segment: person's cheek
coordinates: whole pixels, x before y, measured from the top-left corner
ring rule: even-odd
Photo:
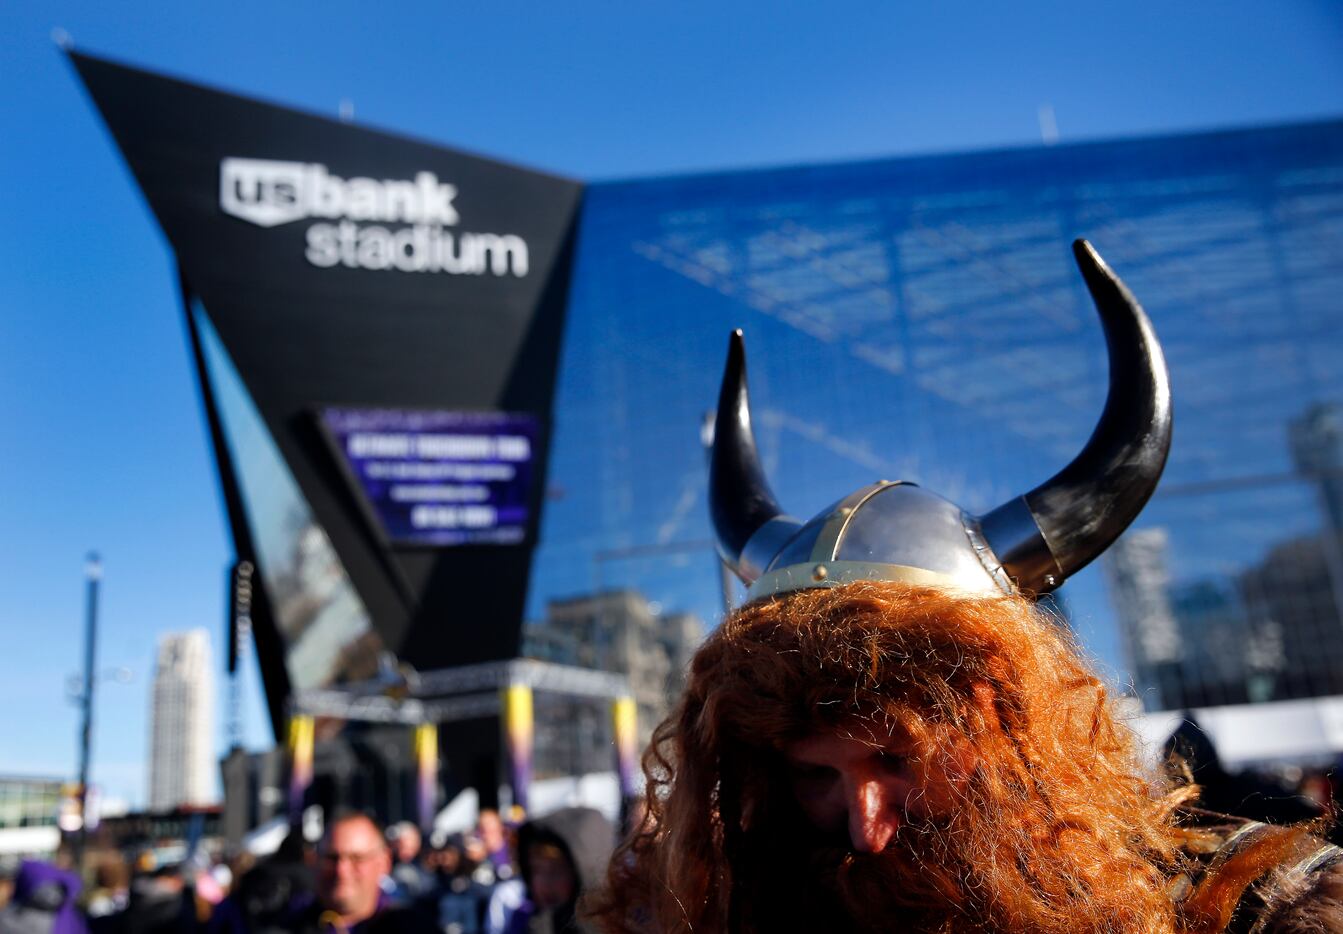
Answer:
[[[847,825],[848,811],[841,786],[834,781],[823,784],[805,784],[797,790],[796,797],[804,813],[814,828],[826,832],[831,832],[844,829]]]

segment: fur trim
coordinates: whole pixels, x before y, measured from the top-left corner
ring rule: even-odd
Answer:
[[[1264,929],[1267,934],[1343,934],[1343,862],[1335,862],[1332,866],[1313,874],[1312,878],[1297,883],[1299,891],[1291,893],[1291,883],[1284,883],[1273,901],[1282,906],[1272,912],[1269,923]]]

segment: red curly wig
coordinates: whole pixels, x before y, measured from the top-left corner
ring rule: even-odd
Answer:
[[[1181,826],[1177,808],[1195,794],[1191,787],[1157,787],[1139,760],[1131,732],[1115,719],[1105,687],[1085,664],[1066,628],[1018,597],[974,597],[905,584],[866,582],[794,593],[748,605],[730,617],[696,654],[685,693],[674,713],[658,728],[643,763],[648,785],[647,818],[615,855],[605,887],[588,902],[592,916],[609,932],[738,932],[796,930],[1022,931],[1183,932],[1220,931],[1248,881],[1202,886],[1178,907],[1167,882],[1182,867],[1191,830]],[[857,721],[914,738],[916,767],[933,776],[946,749],[972,747],[975,767],[955,789],[955,805],[937,822],[908,822],[880,855],[856,855],[812,837],[782,776],[781,750],[794,741]]]

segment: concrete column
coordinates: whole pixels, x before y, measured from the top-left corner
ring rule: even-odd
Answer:
[[[515,813],[520,810],[524,815],[528,807],[528,797],[532,774],[534,731],[533,708],[533,693],[531,687],[525,684],[512,684],[502,689],[502,725]]]
[[[624,696],[615,699],[612,704],[613,735],[615,751],[615,764],[623,806],[638,795],[639,752],[637,742],[637,705],[634,697]]]
[[[314,718],[308,715],[296,714],[290,716],[287,747],[289,762],[288,813],[291,825],[297,825],[302,817],[305,794],[313,779],[314,751]]]
[[[438,801],[438,725],[434,723],[422,723],[415,726],[413,746],[416,763],[416,792],[417,814],[419,825],[426,836],[432,828]]]

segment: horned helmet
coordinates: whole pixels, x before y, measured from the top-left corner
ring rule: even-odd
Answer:
[[[1073,461],[1039,487],[978,516],[911,482],[882,480],[855,491],[805,523],[785,514],[764,476],[751,426],[742,331],[731,334],[715,424],[710,473],[710,509],[722,558],[748,586],[748,599],[860,580],[905,581],[976,593],[1015,592],[1034,597],[1051,591],[1099,555],[1124,531],[1152,495],[1166,462],[1171,441],[1172,413],[1168,371],[1149,319],[1131,293],[1086,240],[1076,240],[1072,250],[1102,321],[1109,357],[1109,389],[1106,404],[1091,438]]]

